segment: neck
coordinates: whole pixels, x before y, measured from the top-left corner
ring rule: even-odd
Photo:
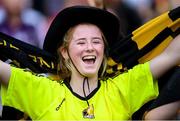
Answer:
[[[81,75],[77,74],[72,74],[71,77],[70,84],[73,91],[79,95],[83,97],[84,97],[83,88],[83,82],[85,77]],[[84,88],[86,96],[90,94],[97,86],[98,84],[98,77],[96,76],[92,77],[88,77],[87,79],[88,79],[85,83]],[[88,84],[86,83],[89,83],[89,90],[88,88]]]

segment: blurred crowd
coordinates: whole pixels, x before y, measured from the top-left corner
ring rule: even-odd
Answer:
[[[42,48],[43,46],[43,42],[45,34],[46,33],[50,23],[55,15],[64,8],[69,6],[78,5],[89,5],[91,0],[0,0],[0,31],[10,35],[16,38],[33,45],[37,47]],[[107,9],[108,10],[119,16],[122,23],[121,26],[123,34],[126,35],[130,33],[137,28],[146,22],[155,17],[163,13],[180,5],[180,0],[104,0],[104,4]]]

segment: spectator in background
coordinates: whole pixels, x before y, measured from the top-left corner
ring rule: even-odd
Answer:
[[[153,9],[154,2],[152,1],[154,0],[122,0],[123,2],[135,10],[136,10],[136,11],[139,15],[139,16],[142,20],[142,22],[143,24],[150,20],[151,19],[155,17],[154,12],[152,9]]]
[[[47,16],[51,16],[57,14],[58,12],[59,11],[63,9],[65,0],[43,0],[42,2],[43,4],[42,5],[44,9],[43,8],[43,13]],[[34,7],[36,7],[37,3],[36,5],[37,1],[38,0],[34,0],[35,2],[34,3]]]
[[[33,24],[31,24],[24,20],[26,19],[30,21],[34,21],[35,20],[31,20],[31,18],[30,14],[27,14],[26,16],[25,14],[26,8],[29,2],[29,0],[2,0],[2,6],[4,10],[5,14],[3,19],[0,25],[0,31],[11,36],[12,36],[25,42],[40,48],[42,48],[42,42],[38,36],[37,30]],[[27,16],[27,15],[28,15],[28,19]]]
[[[66,0],[64,3],[64,8],[77,5],[83,5],[88,6],[89,5],[87,1],[88,0]]]
[[[91,6],[103,9],[106,9],[105,1],[103,0],[87,0],[88,4]]]
[[[4,13],[2,5],[2,1],[0,1],[0,23],[1,23],[3,19],[2,18],[4,17]]]
[[[44,13],[43,13],[40,11],[33,8],[34,3],[35,4],[33,0],[25,0],[26,2],[26,9],[23,10],[22,17],[23,21],[27,24],[34,26],[34,27],[36,30],[37,35],[38,37],[39,45],[38,47],[42,49],[43,47],[44,38],[48,28],[47,28],[46,24],[47,26],[47,18]]]
[[[180,1],[178,0],[169,0],[170,7],[173,8],[178,8],[176,7],[180,6]]]
[[[112,12],[113,12],[118,16],[119,16],[121,24],[121,30],[124,35],[128,35],[129,34],[136,29],[142,25],[143,23],[142,19],[136,9],[135,9],[131,6],[122,0],[105,0],[106,6],[112,10]]]

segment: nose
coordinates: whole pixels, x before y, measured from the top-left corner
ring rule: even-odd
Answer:
[[[91,51],[95,50],[94,49],[93,43],[87,43],[87,47],[86,50]]]

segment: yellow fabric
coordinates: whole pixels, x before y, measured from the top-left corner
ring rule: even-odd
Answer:
[[[132,32],[132,36],[131,38],[133,42],[134,41],[137,45],[137,49],[140,50],[153,40],[156,36],[166,28],[168,27],[169,28],[174,32],[178,29],[180,28],[180,18],[177,19],[173,21],[171,19],[169,16],[169,13],[172,11],[168,11],[149,21],[143,25]],[[150,60],[160,54],[169,44],[173,39],[169,34],[169,37],[168,37],[162,41],[159,45],[152,50],[147,53],[142,57],[141,56],[138,60],[139,63],[144,63]],[[116,63],[112,58],[108,58],[108,65],[109,67],[106,72],[109,74],[115,73],[112,67],[113,66],[117,65],[117,70],[122,70],[126,67],[121,66],[124,64],[122,63]],[[126,41],[132,41],[127,38],[129,40],[123,40]],[[135,54],[137,54],[136,52]],[[130,57],[129,59],[131,59]]]
[[[180,26],[180,18],[176,19],[178,20],[172,21],[169,17],[169,11],[153,19],[145,24],[134,31],[132,33],[133,35],[132,40],[136,42],[139,50],[143,48],[145,46],[150,42],[152,41],[154,37],[155,37],[163,30],[168,27],[169,28],[173,31],[177,30]],[[145,55],[141,58],[139,59],[139,63],[143,63],[148,61],[150,60],[161,53],[169,44],[173,38],[170,36],[167,38],[155,48],[151,51]]]
[[[145,24],[134,31],[132,32],[133,36],[132,38],[137,44],[139,49],[143,48],[146,45],[157,35],[165,28],[168,27],[166,26],[172,23],[172,21],[173,20],[169,19],[168,13],[169,12],[165,13],[153,19]]]
[[[12,67],[12,73],[11,75],[8,90],[6,87],[2,87],[2,104],[14,107],[24,112],[30,116],[34,120],[87,120],[82,117],[82,112],[87,106],[87,101],[83,100],[72,94],[72,92],[68,89],[64,83],[60,83],[56,81],[51,80],[46,77],[40,77],[30,72]],[[152,99],[157,97],[158,93],[158,89],[157,82],[153,80],[150,71],[149,67],[149,63],[138,65],[131,69],[125,73],[114,78],[110,78],[104,81],[100,80],[100,87],[96,93],[88,100],[90,105],[93,104],[94,110],[95,120],[123,120],[130,119],[133,113],[139,109],[143,104]]]

